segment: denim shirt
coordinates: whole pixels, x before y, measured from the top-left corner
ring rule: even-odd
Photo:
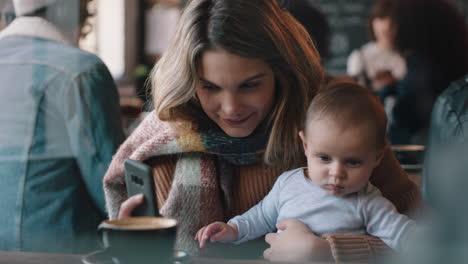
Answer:
[[[98,57],[66,44],[52,25],[41,18],[25,18],[16,19],[0,36],[0,245],[0,250],[77,253],[88,252],[98,247],[96,226],[106,217],[102,180],[113,154],[124,139],[121,123],[116,86],[107,68]],[[45,37],[35,36],[42,33]]]

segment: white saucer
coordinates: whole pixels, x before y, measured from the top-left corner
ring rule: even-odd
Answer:
[[[106,249],[102,249],[91,253],[81,258],[83,264],[124,264],[116,257],[112,254],[111,250]],[[175,252],[174,250],[174,255],[173,264],[181,264],[187,262],[190,258],[190,256],[186,252],[178,250],[176,250]]]

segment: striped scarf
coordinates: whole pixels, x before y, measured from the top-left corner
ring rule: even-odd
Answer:
[[[128,198],[124,178],[124,162],[127,158],[138,161],[145,161],[152,157],[177,154],[179,158],[174,173],[174,178],[168,198],[160,212],[163,216],[176,218],[179,222],[176,248],[185,250],[194,255],[198,254],[197,245],[193,239],[199,228],[214,221],[225,221],[225,209],[229,208],[232,177],[232,165],[242,165],[253,164],[262,158],[268,138],[267,130],[262,123],[250,136],[242,138],[235,138],[227,136],[222,130],[211,121],[200,121],[197,131],[177,131],[170,123],[159,120],[155,112],[151,112],[140,125],[122,145],[114,157],[104,178],[104,188],[106,199],[106,206],[111,220],[117,217],[120,205]]]

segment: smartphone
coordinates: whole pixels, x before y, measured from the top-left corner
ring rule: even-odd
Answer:
[[[154,181],[151,167],[141,162],[136,161],[128,159],[124,163],[125,169],[125,175],[126,187],[129,197],[135,195],[139,194],[143,194],[144,198],[144,203],[139,206],[132,211],[132,216],[159,216],[159,213],[157,205],[157,200]]]

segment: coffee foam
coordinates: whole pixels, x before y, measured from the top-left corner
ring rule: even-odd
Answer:
[[[102,226],[106,228],[114,229],[131,230],[139,230],[158,229],[162,229],[169,228],[173,227],[177,225],[177,221],[175,219],[159,217],[131,217],[127,218],[112,220],[108,220],[103,222]]]

